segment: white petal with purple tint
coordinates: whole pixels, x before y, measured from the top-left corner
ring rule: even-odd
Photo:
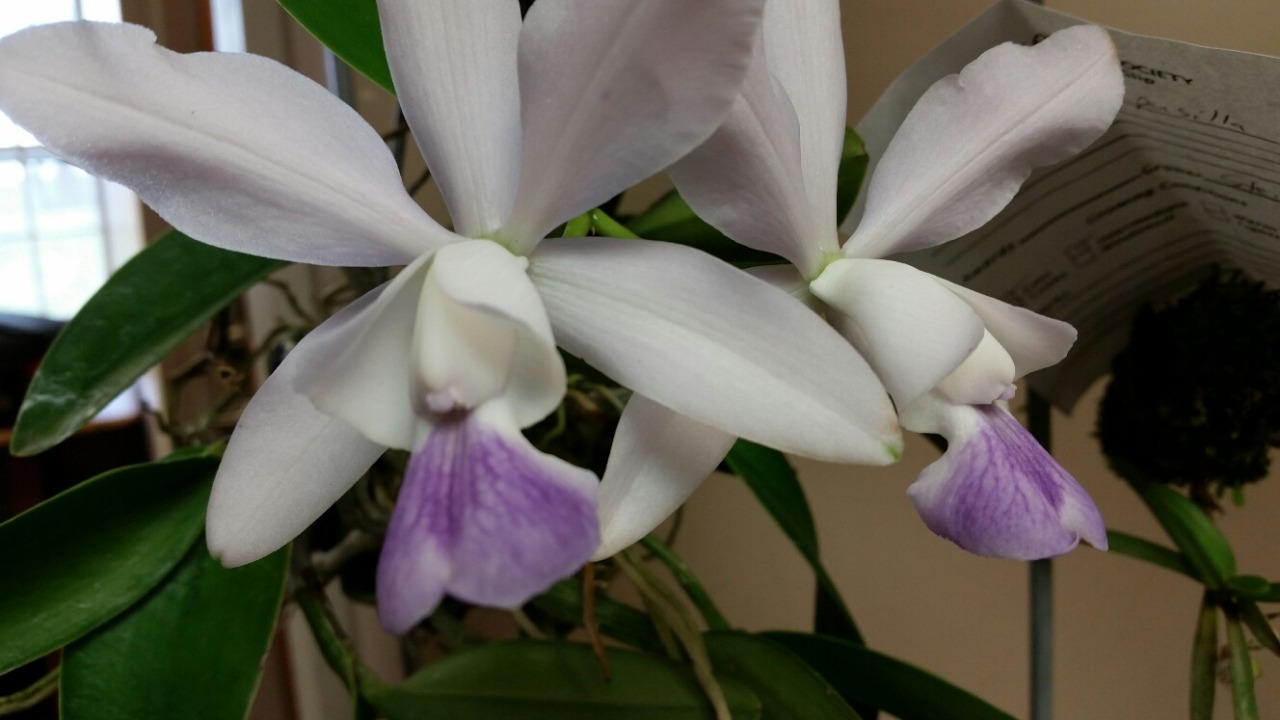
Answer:
[[[603,238],[555,238],[544,241],[531,258],[530,274],[539,290],[561,346],[622,384],[678,412],[729,433],[785,451],[819,459],[885,465],[896,459],[902,445],[890,401],[867,363],[817,315],[784,292],[703,253],[675,244]]]
[[[955,239],[983,225],[1008,204],[1034,168],[1059,162],[1085,149],[1111,125],[1124,97],[1124,85],[1115,50],[1105,29],[1094,26],[1076,26],[1056,32],[1032,48],[1007,42],[984,53],[957,74],[943,78],[928,89],[902,123],[871,173],[863,218],[843,249],[849,257],[878,257],[925,248]]]
[[[155,34],[140,26],[99,23],[63,23],[32,28],[0,40],[0,108],[63,159],[94,174],[127,185],[172,225],[204,243],[261,256],[335,266],[401,265],[449,240],[449,234],[406,195],[396,164],[381,138],[357,113],[318,84],[274,61],[248,54],[214,53],[178,54],[154,44]]]
[[[517,607],[558,580],[577,571],[600,542],[594,501],[598,483],[593,474],[534,449],[507,417],[484,411],[455,414],[441,420],[411,459],[389,527],[377,570],[377,589],[381,623],[390,632],[403,633],[429,614],[446,594],[471,603],[499,607]]]
[[[804,184],[811,209],[811,222],[820,228],[833,227],[841,219],[836,217],[836,196],[837,176],[846,130],[846,71],[838,0],[768,0],[766,7],[762,33],[770,71],[777,77],[798,117]]]
[[[600,204],[635,183],[665,168],[706,139],[717,127],[735,101],[759,34],[763,0],[554,0],[535,3],[526,16],[519,44],[519,76],[523,155],[519,188],[511,216],[501,234],[528,250],[556,225]]]
[[[315,353],[325,354],[322,346],[305,337],[250,400],[231,437],[216,475],[207,511],[206,536],[210,553],[230,568],[263,558],[300,534],[353,485],[386,449],[366,439],[361,432],[342,420],[318,411],[307,397],[294,391],[293,382],[298,369],[316,361]]]
[[[914,431],[941,433],[949,443],[943,457],[926,468],[907,493],[927,526],[937,534],[978,555],[1029,560],[1057,556],[1074,549],[1081,539],[1102,550],[1107,547],[1106,530],[1101,515],[1088,494],[1007,411],[995,404],[983,406],[953,405],[928,397],[918,399],[902,413],[903,426]]]
[[[592,559],[605,559],[644,537],[675,511],[716,468],[736,440],[733,435],[679,414],[639,394],[634,394],[629,401],[619,423],[600,488],[599,509],[601,542]]]
[[[710,138],[666,171],[682,196],[699,216],[735,241],[746,246],[785,257],[805,272],[816,272],[826,252],[838,251],[834,222],[814,223],[806,191],[801,163],[800,131],[795,112],[781,87],[767,69],[762,43],[758,48],[739,97],[725,121]]]
[[[514,199],[520,164],[520,102],[517,78],[517,48],[521,24],[519,5],[509,0],[379,0],[378,8],[388,60],[398,96],[413,134],[442,193],[457,233],[473,238],[497,230],[506,218]]]

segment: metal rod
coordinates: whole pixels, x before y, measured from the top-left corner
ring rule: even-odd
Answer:
[[[1030,689],[1031,720],[1052,720],[1052,696],[1053,672],[1052,641],[1053,621],[1052,562],[1049,558],[1030,562],[1030,606],[1031,666]],[[1051,422],[1049,401],[1040,395],[1031,391],[1028,400],[1028,430],[1046,450],[1050,451]]]

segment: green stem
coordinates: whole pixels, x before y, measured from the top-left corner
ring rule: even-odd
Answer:
[[[1212,720],[1216,685],[1216,673],[1218,642],[1218,608],[1213,595],[1206,590],[1203,598],[1194,640],[1191,673],[1190,702],[1190,720]]]
[[[313,572],[304,571],[303,583],[293,598],[300,607],[325,661],[347,686],[359,713],[364,698],[386,690],[386,685],[361,663],[333,617],[322,587],[317,583]]]
[[[28,687],[15,693],[0,698],[0,716],[10,715],[34,707],[57,691],[60,677],[60,668],[54,668]]]
[[[637,235],[601,210],[597,209],[593,209],[589,213],[592,225],[600,235],[611,237],[629,239],[638,239]]]
[[[1257,720],[1259,716],[1254,688],[1254,672],[1253,661],[1237,611],[1229,606],[1225,611],[1231,662],[1232,694],[1235,720]]]
[[[715,631],[732,629],[729,624],[701,583],[680,557],[668,546],[652,534],[642,539],[641,543],[665,565],[679,583],[690,600],[699,611],[710,630]]]
[[[714,675],[712,665],[704,639],[683,607],[678,597],[659,581],[630,548],[614,556],[617,564],[638,588],[650,606],[659,613],[685,649],[693,669],[695,676],[713,707],[717,720],[733,720],[723,691]]]
[[[568,221],[561,236],[566,237],[584,237],[589,235],[592,225],[591,213],[587,212]]]

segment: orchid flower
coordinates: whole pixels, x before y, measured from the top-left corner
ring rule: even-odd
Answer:
[[[680,192],[697,213],[736,242],[785,257],[793,266],[774,266],[760,273],[821,312],[873,366],[894,400],[904,429],[945,436],[949,448],[909,489],[909,496],[929,528],[976,554],[1029,559],[1067,553],[1081,539],[1105,549],[1107,536],[1099,513],[1085,491],[1004,409],[1015,379],[1062,359],[1075,340],[1071,326],[971,291],[884,256],[941,244],[981,226],[1009,202],[1034,167],[1056,162],[1082,150],[1106,131],[1119,108],[1124,88],[1116,54],[1105,30],[1080,26],[1058,32],[1033,48],[1008,44],[989,50],[957,74],[940,80],[918,102],[881,158],[867,189],[866,212],[856,230],[842,245],[836,225],[836,178],[846,122],[844,65],[837,0],[768,0],[762,38],[740,98],[720,130],[668,171]],[[652,505],[630,503],[641,492],[625,481],[612,485],[606,471],[602,507],[618,507],[618,519],[606,517],[603,533],[621,544],[661,518],[643,515]],[[682,499],[701,477],[670,481],[668,497]],[[645,453],[662,452],[660,442],[647,442]],[[681,451],[714,454],[674,442]]]
[[[292,261],[347,266],[407,265],[393,280],[340,311],[301,341],[252,399],[230,440],[208,504],[207,539],[210,551],[229,567],[259,559],[299,534],[352,485],[389,446],[412,453],[378,567],[379,611],[387,629],[403,633],[431,611],[446,593],[477,604],[513,607],[579,567],[599,545],[594,475],[535,449],[520,432],[557,408],[567,381],[557,344],[659,405],[720,430],[814,457],[851,462],[889,462],[901,447],[891,403],[870,368],[826,324],[776,289],[690,248],[646,241],[545,237],[550,230],[666,166],[710,136],[734,103],[759,34],[762,0],[541,0],[522,21],[517,0],[379,0],[385,47],[404,112],[445,198],[455,229],[446,231],[405,193],[396,165],[376,132],[326,90],[274,62],[250,55],[176,54],[154,45],[154,35],[141,27],[76,23],[35,28],[0,40],[0,108],[67,161],[132,188],[177,229],[211,245]],[[681,458],[653,458],[657,472],[689,472]]]

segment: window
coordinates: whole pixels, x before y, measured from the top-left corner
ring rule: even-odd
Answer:
[[[27,133],[0,114],[0,313],[66,320],[76,312],[109,275],[141,246],[141,217],[137,200],[127,189],[96,178],[57,159]],[[0,37],[32,25],[75,19],[120,21],[119,0],[43,0],[38,3],[17,3],[0,14]]]

